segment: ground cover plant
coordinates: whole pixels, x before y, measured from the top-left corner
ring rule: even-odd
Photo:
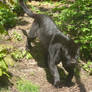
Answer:
[[[3,76],[4,73],[7,77],[9,77],[8,72],[8,65],[4,58],[7,54],[8,50],[7,52],[7,48],[4,48],[0,46],[0,77]]]
[[[18,82],[17,80],[17,84],[16,82],[18,90],[21,92],[39,92],[39,86],[35,85],[30,82],[26,80],[19,80]]]

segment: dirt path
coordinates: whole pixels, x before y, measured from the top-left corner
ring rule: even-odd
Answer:
[[[53,86],[50,82],[52,79],[50,78],[53,78],[49,75],[50,73],[47,74],[48,70],[48,68],[39,66],[36,60],[32,59],[30,60],[25,60],[21,62],[18,62],[14,68],[10,68],[12,69],[10,70],[14,76],[19,76],[21,78],[25,78],[25,79],[30,81],[34,84],[36,84],[40,86],[40,92],[91,92],[92,90],[92,76],[87,76],[87,75],[82,69],[81,72],[81,82],[77,83],[75,80],[75,78],[73,78],[73,82],[75,83],[73,86],[69,87],[65,87],[65,86],[61,88],[58,89]],[[15,90],[11,92],[15,92],[16,89],[13,89]]]
[[[92,76],[88,76],[86,72],[81,69],[80,73],[81,77],[80,76],[80,81],[76,81],[74,77],[73,80],[74,84],[75,83],[73,86],[69,87],[67,87],[63,86],[62,88],[58,88],[58,89],[53,86],[51,82],[52,82],[52,77],[51,77],[48,69],[44,64],[43,59],[42,55],[43,56],[41,53],[42,51],[39,45],[39,43],[37,43],[37,45],[33,47],[31,54],[32,54],[33,58],[34,59],[27,60],[29,61],[25,60],[25,59],[20,62],[17,62],[15,66],[16,67],[10,68],[10,71],[13,75],[18,76],[23,78],[23,77],[28,80],[33,81],[31,82],[40,86],[40,92],[92,92]],[[16,31],[20,33],[21,33],[23,38],[23,42],[22,40],[20,44],[20,42],[16,44],[20,46],[18,47],[25,48],[26,38],[23,34],[22,34],[21,29],[28,30],[29,30],[30,27],[33,21],[34,20],[30,18],[26,15],[22,17],[20,17],[20,21],[18,25],[14,28],[11,30],[9,30],[10,35],[12,35],[13,32]],[[12,88],[12,92],[19,92],[15,90],[17,89]]]

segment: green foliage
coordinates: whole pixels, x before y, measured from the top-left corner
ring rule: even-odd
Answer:
[[[22,39],[22,37],[19,33],[15,32],[12,34],[14,34],[14,38],[15,38],[19,41],[23,40]]]
[[[7,5],[9,5],[13,12],[17,14],[19,16],[24,14],[24,12],[22,8],[19,4],[19,1],[17,0],[5,0]],[[23,0],[26,1],[28,0]]]
[[[7,28],[12,27],[16,25],[17,18],[16,14],[11,11],[11,10],[7,5],[0,3],[1,7],[0,5],[0,25],[1,25]]]
[[[92,62],[90,61],[87,62],[87,63],[82,66],[84,70],[86,70],[91,76],[92,74]]]
[[[81,43],[81,57],[86,59],[87,60],[92,59],[91,57],[92,53],[92,6],[91,8],[92,4],[92,1],[90,0],[75,0],[75,2],[69,5],[71,6],[67,8],[66,6],[61,7],[61,12],[60,11],[60,9],[56,8],[52,10],[56,11],[57,9],[57,13],[58,12],[61,14],[58,14],[54,15],[56,22],[62,30],[63,31],[67,34],[71,34],[69,35],[76,41],[74,42]]]
[[[8,72],[8,64],[6,63],[7,61],[6,62],[4,58],[7,56],[9,47],[8,48],[6,47],[0,46],[0,75],[1,77],[4,73],[7,77],[9,77]]]
[[[19,4],[15,4],[12,9],[14,13],[15,12],[17,15],[17,16],[21,16],[24,15],[24,11],[20,5]]]
[[[33,58],[32,57],[32,55],[28,52],[24,50],[15,50],[15,51],[11,53],[12,57],[16,60],[18,61],[24,58],[29,59]]]
[[[13,52],[11,53],[13,54],[11,54],[15,60],[21,60],[24,56],[21,51],[17,50]]]
[[[25,57],[26,59],[30,59],[33,58],[31,54],[28,52],[27,52]]]
[[[26,59],[29,59],[32,58],[31,54],[28,52],[24,50],[14,50],[14,48],[12,46],[8,46],[8,45],[0,45],[0,78],[1,76],[6,75],[8,78],[10,77],[8,73],[8,66],[14,66],[15,63],[14,58],[15,60],[21,60],[21,59],[26,58]],[[14,51],[13,51],[14,50]]]
[[[39,86],[33,84],[28,81],[24,80],[19,80],[21,81],[17,81],[17,87],[20,92],[39,92]]]
[[[14,48],[10,46],[0,45],[0,75],[1,77],[4,73],[7,77],[9,77],[8,72],[8,66],[14,66],[15,63],[13,59],[14,57],[15,60],[20,60],[24,58],[29,59],[33,58],[32,57],[30,53],[24,50],[18,50],[12,51]],[[12,58],[12,57],[13,57],[13,58]]]
[[[8,34],[8,32],[7,32],[2,24],[0,24],[0,34]]]

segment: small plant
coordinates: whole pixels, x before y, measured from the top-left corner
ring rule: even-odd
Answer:
[[[13,33],[15,38],[19,41],[23,40],[22,39],[22,37],[19,33],[15,32]]]
[[[91,76],[92,74],[92,62],[90,61],[87,62],[87,63],[82,66],[84,70],[88,72]]]
[[[28,52],[26,50],[20,51],[22,50],[15,50],[15,51],[11,53],[12,57],[17,61],[18,61],[24,58],[29,59],[33,58],[32,57],[32,55]]]
[[[31,83],[32,82],[30,82],[26,80],[21,80],[17,81],[17,87],[19,91],[20,92],[39,92],[39,86],[36,85]]]
[[[28,52],[27,52],[25,57],[26,59],[30,59],[33,58],[31,54]]]
[[[15,50],[15,51],[11,53],[12,57],[17,61],[18,61],[24,58],[25,54],[21,53],[23,52],[19,50]]]

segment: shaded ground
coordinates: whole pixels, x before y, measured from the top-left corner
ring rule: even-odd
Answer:
[[[33,57],[33,59],[28,60],[24,59],[20,62],[17,62],[13,68],[12,66],[9,70],[15,77],[12,77],[12,81],[13,83],[16,82],[16,77],[16,76],[20,78],[24,78],[30,81],[35,84],[39,85],[40,87],[40,92],[92,92],[92,76],[88,76],[86,72],[81,69],[80,72],[81,77],[76,82],[76,78],[74,76],[73,81],[75,84],[73,86],[69,87],[63,86],[63,87],[58,89],[53,86],[52,83],[53,80],[51,75],[50,74],[48,69],[45,65],[44,61],[41,47],[38,45],[40,45],[39,42],[36,42],[32,49],[31,53]],[[16,42],[10,41],[14,44],[13,45],[19,48],[25,49],[26,38],[21,31],[21,29],[28,30],[29,30],[30,27],[33,21],[34,20],[30,18],[25,14],[24,16],[20,17],[20,21],[16,27],[14,28],[9,30],[9,35],[12,36],[12,33],[15,31],[21,34],[23,39],[24,40],[14,43]],[[15,84],[14,86],[10,87],[11,92],[17,92],[19,91],[15,88]],[[64,76],[61,75],[61,80],[64,80],[65,79]],[[51,7],[49,4],[48,7],[52,8],[54,7],[54,5]],[[44,5],[42,6],[46,7],[48,6]]]

